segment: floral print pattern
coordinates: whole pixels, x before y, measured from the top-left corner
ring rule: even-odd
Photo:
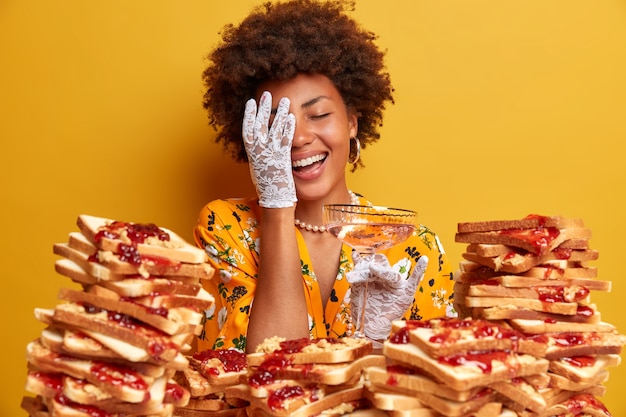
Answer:
[[[204,283],[204,288],[215,298],[215,305],[205,312],[204,329],[198,339],[198,349],[233,348],[245,351],[248,320],[254,296],[259,259],[259,207],[255,198],[247,199],[227,199],[216,200],[208,204],[201,210],[194,234],[196,244],[205,249],[216,272],[213,278]],[[424,277],[416,292],[412,307],[404,314],[404,319],[424,320],[439,316],[456,314],[453,307],[453,278],[444,250],[437,236],[425,226],[420,226],[413,236],[403,243],[383,252],[392,265],[397,264],[403,276],[409,276],[411,268],[422,255],[427,255],[430,261]],[[350,324],[349,285],[344,276],[353,268],[350,246],[343,245],[340,255],[340,265],[332,291],[324,309],[318,284],[304,240],[296,227],[301,260],[303,284],[309,316],[310,337],[345,337]],[[361,197],[362,204],[370,204]]]

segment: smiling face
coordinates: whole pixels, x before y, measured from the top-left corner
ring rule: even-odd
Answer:
[[[294,78],[286,81],[274,80],[261,84],[258,90],[258,96],[264,91],[272,92],[272,109],[276,109],[279,100],[283,97],[288,97],[291,103],[289,111],[294,114],[296,121],[292,150],[292,165],[294,179],[299,200],[330,200],[346,194],[345,171],[350,149],[350,137],[356,137],[358,127],[356,114],[348,110],[339,92],[327,77],[319,74],[300,74]]]

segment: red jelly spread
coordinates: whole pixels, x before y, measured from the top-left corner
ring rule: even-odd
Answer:
[[[593,366],[596,362],[596,358],[592,356],[578,356],[561,358],[561,361],[565,362],[574,366],[581,368]]]
[[[529,244],[532,248],[535,254],[543,254],[548,250],[551,243],[558,237],[560,233],[559,229],[551,227],[541,227],[543,226],[533,229],[516,229],[504,230],[497,232],[521,240]]]
[[[295,385],[293,386],[288,386],[282,387],[271,393],[268,398],[268,405],[271,410],[284,409],[284,402],[289,399],[295,399],[304,397],[305,391],[301,386]],[[318,398],[312,399],[315,400]]]
[[[64,395],[60,394],[55,397],[55,401],[56,401],[60,404],[78,411],[91,417],[108,417],[112,415],[101,409],[94,406],[80,404],[70,400],[69,398]]]
[[[169,241],[170,237],[168,233],[164,231],[154,224],[150,223],[146,224],[138,224],[116,221],[108,225],[101,227],[95,236],[95,240],[98,241],[103,238],[116,239],[120,237],[122,231],[126,230],[128,238],[134,243],[144,243],[147,238],[154,237],[162,241]]]
[[[492,369],[492,363],[495,359],[501,362],[506,362],[509,355],[506,351],[472,351],[465,353],[460,353],[438,358],[439,363],[455,366],[473,366],[479,368],[484,373],[491,373]]]
[[[239,351],[232,349],[225,349],[221,350],[207,350],[194,353],[193,358],[200,361],[204,364],[214,358],[219,359],[223,366],[224,372],[239,372],[247,368],[247,359],[245,354]],[[210,368],[209,372],[214,375],[219,375],[220,370],[215,368]]]

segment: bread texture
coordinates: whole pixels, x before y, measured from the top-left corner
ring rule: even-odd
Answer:
[[[591,263],[599,258],[599,252],[590,248],[591,230],[585,228],[580,219],[569,219],[558,216],[530,216],[518,220],[459,223],[456,242],[468,243],[455,276],[455,307],[461,316],[503,323],[528,337],[545,343],[545,351],[537,357],[548,362],[548,370],[537,374],[491,383],[490,387],[498,392],[503,406],[517,416],[578,416],[609,415],[598,398],[604,394],[605,388],[601,385],[608,377],[608,367],[619,365],[619,357],[626,340],[611,324],[602,321],[600,312],[592,301],[592,291],[610,292],[612,286],[610,281],[598,279],[598,269]]]
[[[176,373],[190,367],[184,352],[189,352],[194,339],[203,327],[204,311],[213,305],[214,299],[202,288],[202,281],[212,278],[214,269],[208,264],[205,252],[183,241],[178,235],[152,224],[146,225],[113,221],[95,216],[80,215],[77,221],[79,231],[70,232],[67,242],[53,244],[53,252],[61,257],[55,264],[55,271],[81,287],[61,288],[58,294],[59,302],[54,308],[35,308],[35,318],[46,325],[40,336],[27,345],[28,374],[26,388],[36,397],[24,397],[23,407],[30,415],[80,417],[88,415],[172,417],[176,408],[186,406],[192,397],[190,391],[174,379]]]

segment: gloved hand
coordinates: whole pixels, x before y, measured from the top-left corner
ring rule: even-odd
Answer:
[[[291,165],[291,150],[295,128],[295,116],[289,113],[290,102],[288,98],[281,98],[271,128],[269,126],[272,102],[272,98],[270,92],[264,92],[259,101],[258,115],[256,100],[251,99],[246,103],[242,128],[244,144],[248,158],[252,181],[256,188],[260,206],[268,208],[292,207],[297,200]]]
[[[410,260],[404,263],[400,262],[392,267],[384,254],[362,255],[353,250],[352,256],[354,264],[354,269],[346,274],[346,278],[351,285],[351,313],[356,330],[359,330],[360,317],[363,313],[364,325],[364,333],[367,338],[378,341],[387,339],[391,331],[392,322],[401,318],[412,304],[417,287],[423,278],[428,264],[428,256],[420,256],[410,276],[406,278],[407,272],[401,273],[402,270],[408,271],[410,267]]]

